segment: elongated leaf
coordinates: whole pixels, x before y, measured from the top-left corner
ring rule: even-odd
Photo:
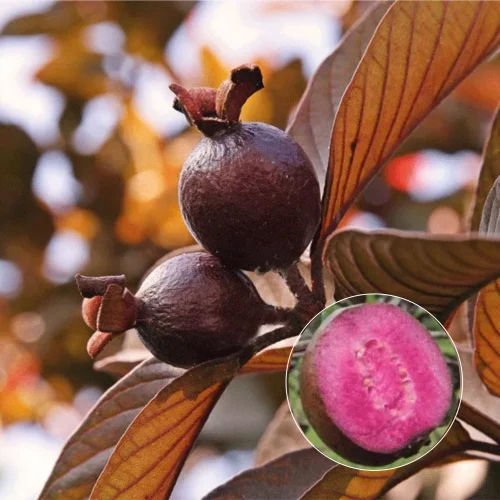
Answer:
[[[500,398],[494,396],[484,389],[482,381],[478,374],[474,364],[474,352],[472,346],[461,344],[457,345],[460,358],[464,382],[463,387],[462,403],[464,402],[482,414],[494,416],[500,415]],[[462,406],[459,411],[461,419],[475,427],[484,428],[484,424],[480,426],[476,421],[471,421],[464,415]],[[482,431],[485,435],[491,436],[491,429],[486,432]],[[498,430],[497,435],[500,441],[500,430]]]
[[[489,138],[485,147],[473,208],[470,221],[470,231],[478,231],[481,221],[485,201],[488,194],[498,176],[500,176],[500,108],[499,108],[493,121]],[[467,312],[470,331],[473,333],[475,308],[477,300],[477,296],[472,296],[468,302]]]
[[[500,397],[500,278],[485,286],[478,294],[475,309],[473,329],[475,349],[474,358],[475,365],[479,375],[489,392]],[[500,236],[500,177],[498,177],[492,187],[484,205],[483,214],[480,227],[480,233],[492,236]]]
[[[282,347],[278,348],[272,348],[264,351],[252,358],[249,362],[244,365],[240,371],[241,374],[250,373],[266,372],[281,371],[285,371],[291,351],[291,347]]]
[[[119,488],[130,489],[135,493],[142,488],[150,489],[150,493],[160,495],[172,488],[181,467],[206,418],[226,385],[253,356],[270,345],[297,333],[284,326],[259,336],[241,351],[232,355],[199,365],[185,372],[162,363],[153,358],[146,360],[109,390],[88,415],[61,454],[40,498],[79,498],[88,494],[93,482],[100,473],[121,435],[121,439],[97,485],[107,494],[113,489],[116,479],[114,473],[117,468],[118,479],[122,470],[133,470],[140,476],[143,471],[144,462],[136,469],[135,454],[127,455],[130,450],[128,443],[132,438],[138,455],[146,454],[149,458],[157,455],[160,447],[167,445],[165,461],[161,460],[153,467],[155,475],[167,474],[162,486],[139,477],[136,484],[120,483]],[[147,379],[140,392],[121,402],[122,394],[129,395],[129,386],[134,386],[136,379]],[[132,420],[157,391],[163,387],[170,389],[158,393],[142,411],[124,435],[123,433]],[[144,433],[159,434],[159,438],[147,443],[138,440],[137,433],[144,439]],[[86,434],[95,437],[89,450]],[[115,393],[118,397],[119,407],[113,406]],[[173,376],[177,377],[172,387],[168,385]],[[192,426],[185,430],[186,421],[191,421]],[[107,433],[104,439],[100,439],[103,430]],[[277,365],[280,369],[284,366],[281,360]],[[259,363],[259,371],[267,370]],[[277,367],[273,364],[268,368],[272,371]],[[184,436],[178,443],[179,433]],[[175,411],[168,411],[171,404]],[[108,399],[112,400],[109,407]]]
[[[283,326],[266,333],[254,339],[237,353],[201,364],[190,369],[157,394],[146,406],[135,419],[120,440],[108,461],[92,492],[91,498],[101,500],[125,495],[129,498],[163,498],[169,494],[174,485],[181,468],[208,415],[230,380],[238,373],[242,366],[257,353],[272,344],[298,334],[291,326]]]
[[[261,437],[255,450],[255,465],[260,466],[284,455],[300,449],[308,448],[311,446],[300,430],[293,417],[286,399],[278,409]]]
[[[145,360],[151,358],[149,351],[145,352],[143,349],[129,348],[125,348],[112,355],[106,357],[95,362],[93,366],[94,370],[101,371],[117,376],[121,377],[130,372],[130,370]]]
[[[80,495],[88,495],[117,443],[131,422],[158,391],[167,385],[175,378],[183,374],[184,370],[173,367],[151,357],[130,371],[136,362],[133,356],[130,360],[126,349],[123,356],[109,357],[109,363],[113,364],[112,372],[119,374],[124,370],[129,373],[108,390],[89,413],[69,440],[62,451],[40,497],[42,499],[72,498]],[[285,371],[291,347],[266,350],[254,357],[239,370],[241,374],[261,372]]]
[[[333,500],[347,498],[355,498],[361,500],[375,499],[412,475],[435,462],[443,460],[447,456],[457,454],[465,450],[470,440],[470,436],[460,423],[456,421],[448,433],[438,446],[422,458],[404,467],[382,471],[365,471],[348,468],[340,465],[326,474],[323,479],[311,488],[302,498],[306,500],[326,499]]]
[[[239,372],[244,373],[281,370],[286,368],[290,348],[279,348],[266,351],[247,362],[246,368],[241,369],[237,356],[202,364],[193,368],[185,373],[159,392],[143,409],[120,440],[95,486],[91,498],[101,499],[112,498],[123,493],[132,497],[162,498],[170,492],[174,485],[181,468],[193,444],[210,412],[230,380]]]
[[[483,161],[479,178],[474,206],[470,224],[471,231],[478,231],[480,226],[485,200],[495,181],[500,175],[500,108],[496,114],[485,150],[483,157]]]
[[[400,296],[413,301],[435,314],[443,322],[457,306],[476,291],[500,275],[500,238],[488,238],[477,236],[433,236],[422,233],[409,233],[394,231],[377,231],[369,233],[353,230],[335,232],[327,241],[323,257],[325,263],[336,279],[336,299],[362,293],[378,292]]]
[[[285,371],[291,350],[291,347],[281,347],[277,348],[271,348],[264,351],[249,360],[241,369],[239,374],[281,371]],[[105,371],[109,373],[122,376],[129,372],[132,368],[138,364],[146,358],[152,357],[139,349],[133,349],[131,348],[122,350],[115,354],[94,363],[94,369],[101,371]]]
[[[392,2],[380,2],[349,30],[337,47],[321,64],[311,79],[298,106],[297,110],[287,130],[303,148],[312,162],[319,180],[321,189],[323,189],[328,163],[328,153],[333,121],[343,94],[354,73],[359,62],[379,22]]]
[[[398,146],[424,117],[469,73],[498,47],[500,40],[500,8],[496,2],[480,1],[440,1],[398,1],[389,10],[379,25],[344,95],[335,119],[330,146],[330,161],[324,197],[321,237],[331,232],[356,196]]]
[[[336,464],[312,448],[289,453],[280,457],[263,466],[245,471],[214,490],[204,497],[204,500],[241,499],[282,499],[287,498],[294,499],[299,498],[313,484],[322,478],[325,473],[336,467]]]
[[[488,285],[479,292],[476,305],[474,321],[474,333],[475,347],[474,360],[476,368],[480,377],[490,393],[500,397],[500,288],[500,280],[496,280]]]
[[[174,485],[181,468],[197,436],[210,412],[229,381],[237,372],[239,365],[236,357],[224,359],[220,361],[201,364],[187,371],[158,393],[145,407],[135,419],[118,443],[99,478],[92,492],[91,499],[104,500],[126,495],[127,498],[164,498],[169,494]]]
[[[167,385],[175,378],[182,374],[184,370],[172,367],[153,358],[142,363],[108,390],[85,418],[66,444],[40,496],[41,499],[61,499],[82,498],[90,494],[96,480],[120,437],[133,419],[147,402],[163,387]]]

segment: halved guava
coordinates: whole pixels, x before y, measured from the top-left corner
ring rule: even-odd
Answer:
[[[383,457],[391,457],[425,438],[433,429],[442,423],[451,405],[452,393],[452,381],[446,362],[438,346],[424,326],[408,313],[391,304],[365,304],[346,309],[322,326],[306,350],[301,371],[301,398],[305,412],[312,426],[327,445],[351,460],[377,463],[384,462]]]

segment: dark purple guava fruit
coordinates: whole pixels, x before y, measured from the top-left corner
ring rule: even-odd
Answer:
[[[451,377],[443,355],[427,330],[408,313],[391,304],[365,304],[347,309],[322,326],[304,355],[300,378],[300,391],[303,407],[310,423],[321,438],[330,448],[350,460],[369,465],[388,463],[424,441],[432,430],[442,423],[451,405],[452,391]]]
[[[320,189],[312,164],[303,150],[289,135],[277,128],[264,123],[239,123],[240,108],[251,94],[263,87],[260,69],[255,66],[242,66],[232,71],[230,79],[225,81],[217,90],[201,88],[187,90],[177,85],[170,86],[177,96],[174,107],[184,112],[190,122],[195,124],[205,135],[187,158],[182,169],[179,186],[179,195],[182,214],[192,234],[203,247],[228,265],[239,269],[265,271],[272,269],[286,269],[298,259],[312,239],[319,223],[320,215]]]
[[[238,351],[256,334],[260,325],[281,321],[277,309],[263,302],[251,281],[242,273],[226,266],[216,257],[206,252],[199,251],[181,254],[163,261],[146,276],[135,296],[125,287],[125,276],[88,277],[77,275],[77,282],[83,297],[82,311],[85,322],[96,331],[89,341],[87,349],[91,357],[95,357],[114,336],[134,327],[145,345],[159,360],[178,366],[190,366]]]
[[[206,252],[191,252],[174,257],[164,262],[153,270],[145,279],[136,295],[138,302],[138,316],[136,325],[140,338],[146,346],[157,358],[169,363],[184,366],[192,365],[237,351],[255,336],[260,325],[264,322],[270,307],[262,301],[251,281],[242,273],[229,268],[222,264],[220,260]]]

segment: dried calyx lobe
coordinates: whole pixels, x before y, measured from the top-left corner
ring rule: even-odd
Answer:
[[[173,257],[161,263],[146,277],[135,296],[125,287],[124,277],[108,277],[94,278],[77,276],[77,282],[84,297],[83,316],[89,326],[97,330],[91,338],[88,345],[89,354],[93,357],[99,353],[112,337],[132,327],[136,328],[143,343],[160,360],[179,366],[189,366],[237,351],[253,337],[261,324],[277,320],[275,308],[263,302],[249,279],[242,273],[226,267],[215,257],[205,252],[190,252]]]
[[[444,358],[428,331],[410,315],[396,306],[388,304],[366,304],[346,309],[324,325],[306,351],[301,370],[301,400],[310,423],[326,444],[346,458],[365,465],[381,465],[389,463],[397,458],[414,453],[435,427],[441,425],[451,405],[452,389],[451,377]]]
[[[285,269],[298,259],[311,240],[319,223],[320,211],[320,198],[319,185],[312,166],[304,151],[291,137],[276,127],[262,123],[239,123],[241,107],[252,94],[263,87],[261,72],[257,66],[241,66],[232,71],[229,79],[223,82],[218,89],[202,88],[187,89],[175,84],[170,87],[177,97],[173,106],[184,113],[190,123],[195,125],[204,135],[185,162],[179,184],[179,196],[183,216],[190,230],[203,247],[232,267],[249,270]]]

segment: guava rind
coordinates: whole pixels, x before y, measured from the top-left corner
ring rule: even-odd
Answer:
[[[312,426],[327,445],[347,458],[359,462],[377,464],[391,461],[424,440],[433,429],[442,423],[450,407],[452,396],[452,381],[445,359],[427,330],[408,313],[391,304],[365,304],[345,310],[323,325],[304,355],[301,373],[301,396],[303,407]]]

